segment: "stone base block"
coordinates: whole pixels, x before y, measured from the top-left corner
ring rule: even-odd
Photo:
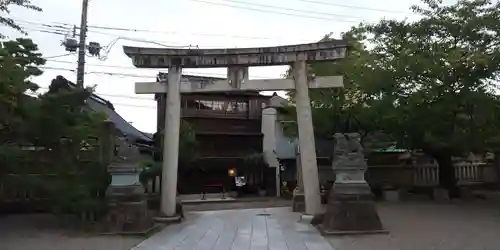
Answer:
[[[459,187],[460,196],[462,199],[467,200],[472,200],[476,199],[476,198],[472,190],[468,187],[461,187],[460,189]]]
[[[439,201],[445,201],[450,200],[449,191],[447,189],[439,188],[434,188],[433,191],[433,199]]]
[[[124,201],[112,203],[109,211],[105,221],[105,227],[107,232],[111,232],[115,233],[122,232],[120,233],[133,232],[140,232],[147,231],[152,228],[153,222],[149,214],[146,199],[141,201]]]
[[[153,218],[155,222],[160,223],[164,223],[169,224],[174,223],[178,223],[182,221],[183,218],[184,220],[183,204],[179,197],[178,199],[177,197],[176,204],[176,214],[173,216],[167,216],[163,214],[158,215]]]
[[[300,193],[294,192],[292,199],[292,211],[295,212],[305,212],[305,197],[303,193]]]
[[[313,222],[314,216],[312,215],[306,214],[302,214],[300,217],[300,218],[299,222],[307,224],[311,224],[312,220]]]
[[[332,231],[324,230],[323,226],[321,225],[320,224],[319,229],[321,234],[324,235],[335,235],[339,236],[346,235],[357,235],[376,234],[389,234],[389,231],[384,229],[380,230],[351,230],[353,231],[346,230]]]
[[[324,214],[317,214],[316,216],[315,214],[310,222],[310,224],[314,226],[321,225],[324,219]]]
[[[100,233],[102,235],[116,235],[135,236],[143,236],[148,237],[159,231],[162,227],[161,225],[157,224],[153,224],[148,228],[144,229],[141,231],[116,231],[118,232],[108,231]]]
[[[392,202],[399,201],[401,200],[402,192],[401,190],[384,190],[383,193],[383,197],[385,201],[390,201]]]
[[[160,223],[169,224],[180,223],[182,220],[181,216],[177,215],[171,216],[160,215],[153,218],[155,222]]]
[[[331,234],[374,233],[379,233],[386,232],[378,215],[372,194],[332,194],[330,197],[329,203],[320,228],[324,234]]]

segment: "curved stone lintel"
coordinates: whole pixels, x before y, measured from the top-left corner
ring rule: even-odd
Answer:
[[[332,40],[323,42],[304,44],[269,47],[241,48],[207,49],[181,49],[159,48],[135,47],[124,46],[124,53],[132,59],[134,66],[141,68],[167,68],[173,65],[178,65],[184,68],[207,68],[237,66],[260,66],[283,65],[289,64],[302,59],[308,61],[332,61],[344,57],[347,49],[347,43],[342,40]]]

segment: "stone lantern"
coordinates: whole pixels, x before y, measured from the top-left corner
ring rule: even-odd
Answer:
[[[108,172],[111,176],[111,182],[106,192],[106,195],[109,201],[109,212],[107,218],[107,227],[109,231],[118,232],[135,232],[139,233],[149,231],[153,226],[153,222],[148,212],[147,197],[144,189],[139,180],[139,176],[141,172],[140,161],[141,160],[139,151],[137,147],[127,142],[125,138],[116,138],[116,155],[108,168]]]

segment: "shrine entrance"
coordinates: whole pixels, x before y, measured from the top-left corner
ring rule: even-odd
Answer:
[[[136,94],[167,93],[165,117],[165,124],[161,200],[161,211],[165,217],[175,217],[176,190],[177,184],[180,117],[181,100],[180,93],[189,93],[253,91],[296,90],[296,104],[300,151],[300,166],[302,174],[303,185],[298,190],[298,195],[303,195],[307,214],[317,214],[321,209],[314,137],[312,122],[310,101],[308,92],[308,88],[333,88],[342,87],[342,76],[316,77],[307,74],[307,63],[318,61],[332,61],[345,57],[348,43],[339,39],[315,43],[273,47],[226,49],[174,49],[131,47],[124,46],[124,53],[131,58],[134,65],[139,68],[168,68],[167,82],[159,82],[136,83]],[[202,82],[187,84],[181,84],[182,68],[216,68],[227,67],[228,80],[213,81],[209,84]],[[248,67],[255,66],[272,66],[274,65],[291,65],[293,70],[293,79],[280,79],[250,80],[248,74]],[[268,156],[274,152],[262,152]],[[278,169],[278,166],[270,166]]]

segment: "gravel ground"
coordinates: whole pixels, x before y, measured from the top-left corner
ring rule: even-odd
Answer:
[[[102,236],[88,235],[80,232],[68,222],[62,222],[50,215],[42,214],[17,215],[0,216],[0,250],[128,250],[145,239],[140,237],[116,236]]]
[[[329,240],[336,250],[496,250],[500,249],[500,202],[480,201],[461,201],[442,203],[418,201],[418,202],[379,203],[378,211],[385,228],[389,230],[391,234],[381,235],[349,236],[339,237],[327,236]]]

